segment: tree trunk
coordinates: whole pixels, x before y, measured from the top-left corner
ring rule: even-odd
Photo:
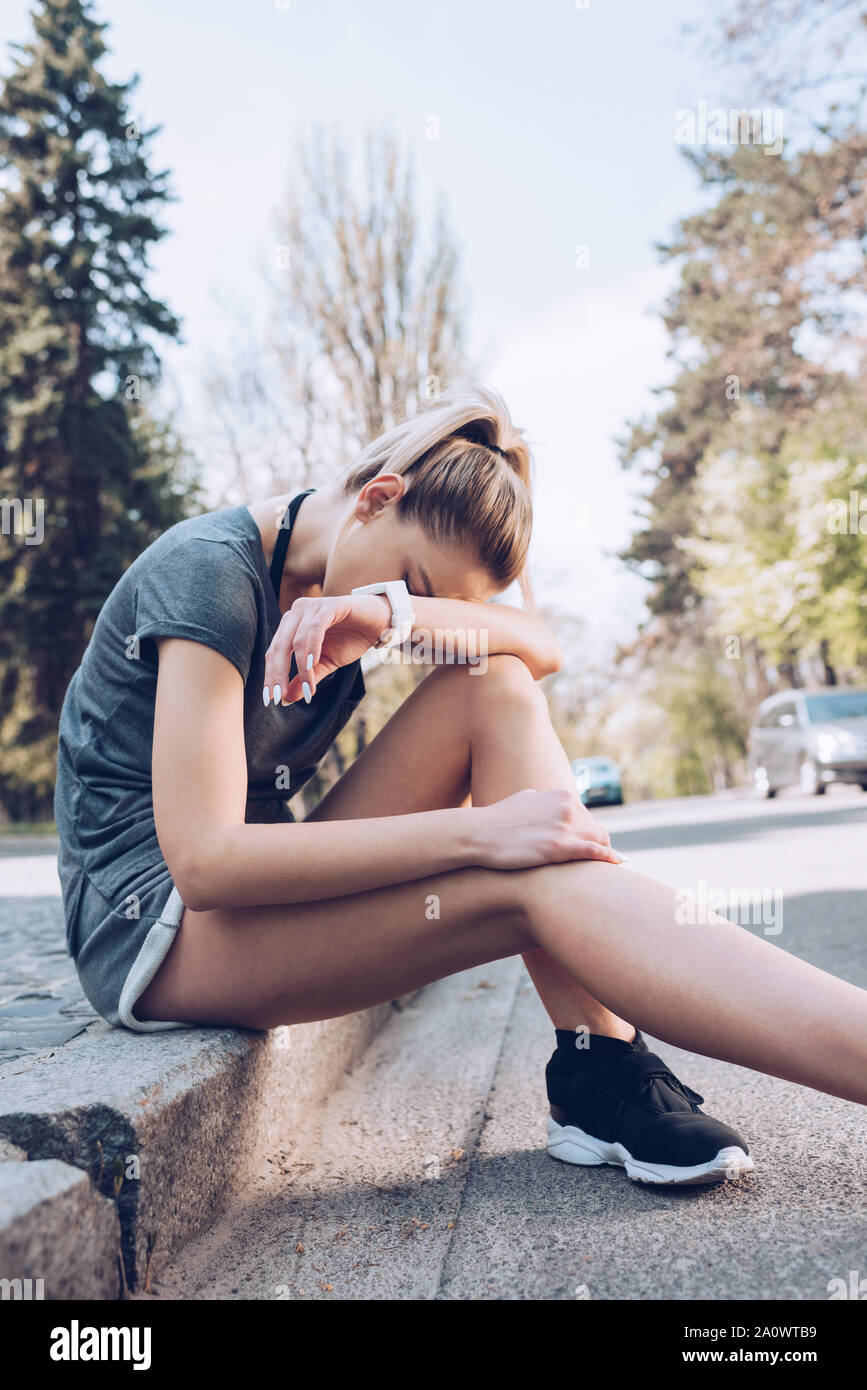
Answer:
[[[764,654],[757,640],[753,639],[749,643],[752,658],[759,702],[763,701],[772,693],[769,682]]]
[[[830,663],[829,659],[830,651],[828,639],[822,639],[819,648],[819,654],[824,670],[824,683],[829,686],[836,686],[838,683],[836,673],[834,668]]]

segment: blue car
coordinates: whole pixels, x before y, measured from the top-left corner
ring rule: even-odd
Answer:
[[[623,803],[622,773],[617,764],[607,757],[591,757],[574,761],[571,765],[576,778],[576,787],[585,805],[598,804],[618,805]]]

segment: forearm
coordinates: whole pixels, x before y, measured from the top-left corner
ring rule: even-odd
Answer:
[[[218,907],[306,902],[340,897],[478,864],[482,853],[477,808],[463,807],[372,819],[291,824],[239,824],[199,829],[196,845],[191,847],[187,865],[176,873],[177,886],[186,905],[199,912]]]
[[[512,654],[522,659],[536,680],[561,669],[564,654],[552,631],[544,621],[533,614],[507,605],[413,595],[412,602],[416,620],[413,630],[413,642],[426,639],[434,646],[437,632],[453,633],[464,637],[467,651],[475,655]]]

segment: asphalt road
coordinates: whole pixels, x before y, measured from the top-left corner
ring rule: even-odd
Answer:
[[[235,1197],[207,1234],[186,1248],[153,1292],[168,1298],[507,1300],[678,1299],[828,1299],[830,1280],[867,1277],[866,1109],[803,1087],[647,1039],[682,1079],[705,1097],[704,1110],[730,1123],[748,1139],[757,1170],[736,1183],[679,1190],[632,1184],[619,1167],[576,1168],[556,1163],[546,1153],[544,1067],[553,1046],[553,1031],[519,958],[438,981],[395,1017],[302,1134],[274,1134],[255,1182]],[[633,868],[693,893],[736,890],[760,906],[750,928],[826,970],[867,988],[867,794],[843,788],[809,801],[794,791],[768,803],[737,795],[612,808],[596,812]]]

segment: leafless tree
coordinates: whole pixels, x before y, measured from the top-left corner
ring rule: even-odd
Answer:
[[[232,359],[210,369],[206,388],[230,490],[250,491],[256,479],[278,491],[328,482],[367,442],[435,396],[451,380],[469,370],[463,346],[463,307],[457,282],[458,256],[441,199],[425,232],[417,208],[412,155],[388,128],[371,128],[359,142],[348,141],[338,129],[316,125],[297,139],[285,205],[277,212],[274,252],[263,270],[270,293],[271,314],[261,330],[251,329],[242,308],[235,306]]]
[[[804,119],[811,127],[830,132],[858,121],[867,91],[864,60],[867,55],[867,0],[739,0],[733,5],[707,15],[705,19],[686,27],[688,32],[702,34],[711,56],[733,69],[738,68],[770,100],[787,107],[792,114]]]
[[[269,321],[258,328],[241,305],[231,305],[233,350],[228,361],[211,365],[206,382],[210,417],[212,473],[223,476],[221,505],[253,497],[259,489],[277,493],[326,484],[370,441],[470,369],[463,348],[463,307],[458,286],[458,253],[440,200],[427,231],[417,210],[413,159],[388,128],[370,129],[359,143],[348,140],[337,129],[314,126],[297,140],[285,205],[277,212],[275,245],[268,265],[263,267],[271,306]],[[425,671],[421,668],[382,668],[369,673],[369,697],[332,748],[303,800],[306,808],[357,755]]]

